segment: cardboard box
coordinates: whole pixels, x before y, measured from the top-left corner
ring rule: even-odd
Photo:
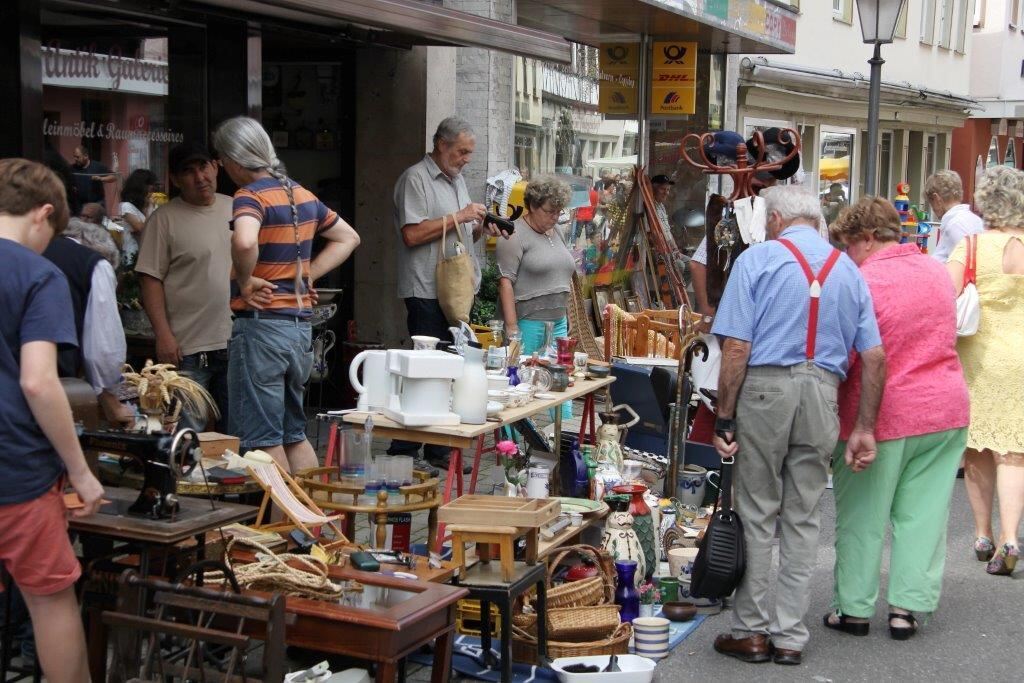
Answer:
[[[198,435],[204,459],[206,458],[218,459],[222,457],[225,449],[229,449],[238,454],[240,445],[240,438],[215,432],[202,432]]]

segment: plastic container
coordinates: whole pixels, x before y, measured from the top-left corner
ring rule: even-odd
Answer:
[[[609,662],[610,655],[599,655],[559,658],[552,661],[551,666],[562,683],[650,683],[653,678],[656,664],[653,660],[635,655],[622,654],[617,656],[618,667],[622,670],[618,672],[602,672]],[[564,671],[564,667],[577,663],[598,666],[602,671],[595,673],[572,673]]]
[[[453,391],[452,411],[458,415],[462,423],[469,424],[483,424],[487,421],[486,406],[488,398],[488,384],[486,372],[484,366],[484,353],[479,344],[474,342],[469,342],[465,348],[464,357],[465,362],[462,376],[454,380]]]

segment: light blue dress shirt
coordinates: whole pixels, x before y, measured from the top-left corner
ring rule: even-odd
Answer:
[[[717,335],[752,342],[749,366],[792,366],[806,362],[806,345],[810,300],[808,282],[800,265],[785,246],[773,240],[752,246],[739,256],[734,265],[716,315],[712,331]],[[869,290],[854,263],[846,254],[842,254],[825,281],[821,294],[814,364],[845,379],[851,350],[863,351],[882,344]],[[814,273],[820,272],[833,247],[819,236],[816,229],[803,226],[790,226],[780,235],[790,240],[805,257]]]

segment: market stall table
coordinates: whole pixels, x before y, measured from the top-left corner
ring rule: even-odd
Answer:
[[[179,500],[180,510],[173,519],[157,520],[138,515],[130,515],[123,512],[138,497],[138,490],[110,486],[104,490],[104,498],[112,502],[103,505],[98,513],[85,517],[69,519],[69,530],[85,537],[96,537],[129,544],[139,552],[139,574],[145,578],[150,574],[150,552],[155,548],[167,550],[184,541],[195,539],[197,559],[205,558],[206,533],[226,525],[256,518],[257,509],[253,506],[219,502],[211,510],[211,501],[184,497]],[[105,677],[107,638],[99,620],[90,618],[89,641],[90,668],[93,680],[104,681]],[[93,558],[84,558],[87,563]]]
[[[350,592],[341,601],[333,602],[290,596],[285,599],[286,622],[285,639],[287,644],[333,654],[377,662],[376,682],[383,683],[397,682],[402,659],[434,641],[434,657],[431,678],[432,683],[446,683],[449,679],[455,620],[456,603],[468,594],[468,589],[443,584],[395,577],[333,566],[327,571],[330,579],[358,581],[363,587],[362,592]],[[250,594],[264,596],[268,594],[255,591],[245,591]]]
[[[561,410],[557,408],[564,402],[580,398],[585,400],[580,432],[581,441],[587,436],[593,444],[596,425],[594,412],[594,393],[614,383],[615,377],[578,380],[563,392],[554,393],[553,399],[536,399],[521,407],[507,408],[483,424],[476,425],[464,424],[447,426],[407,427],[376,413],[354,411],[338,416],[345,423],[363,425],[368,417],[372,417],[374,436],[451,447],[451,454],[443,501],[446,503],[463,495],[462,451],[475,445],[476,449],[468,493],[475,493],[485,435],[499,429],[548,410],[553,410],[554,418],[555,454],[560,453],[561,441]],[[560,480],[557,459],[551,473],[551,493],[557,496]],[[439,525],[435,548],[440,548],[444,538],[444,525]],[[332,430],[336,430],[336,425],[332,420]]]

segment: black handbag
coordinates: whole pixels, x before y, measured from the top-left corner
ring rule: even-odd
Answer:
[[[732,477],[735,458],[722,459],[721,466],[720,492],[720,507],[717,503],[693,564],[691,576],[690,593],[692,597],[715,599],[727,597],[732,594],[743,578],[746,564],[743,526],[739,516],[732,507]]]

